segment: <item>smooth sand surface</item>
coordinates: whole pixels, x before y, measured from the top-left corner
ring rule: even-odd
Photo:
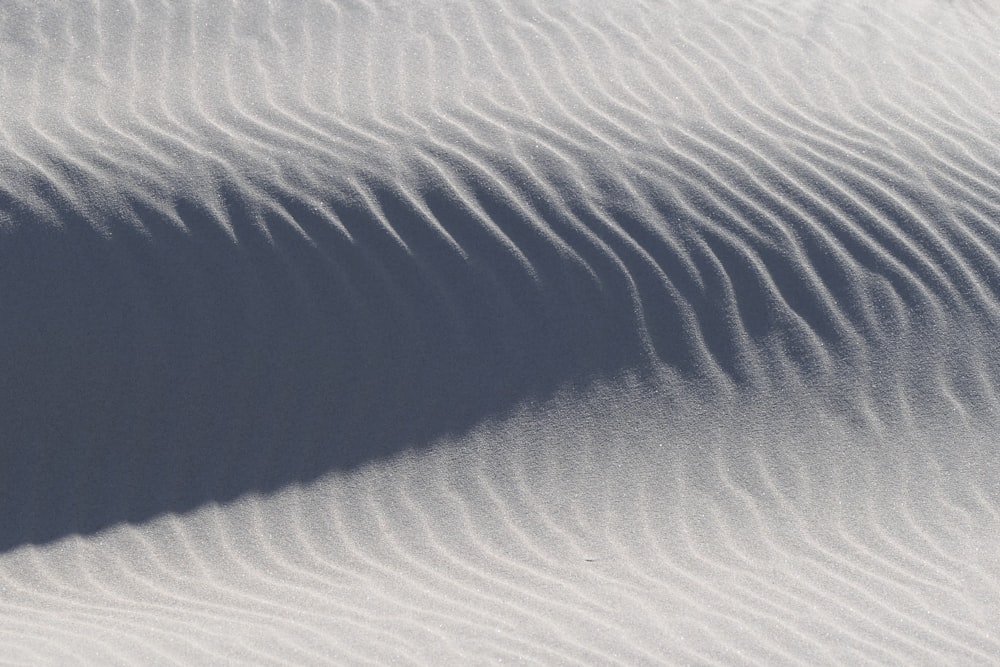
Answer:
[[[1000,660],[1000,348],[1000,6],[986,2],[312,2],[95,2],[4,2],[0,15],[0,664],[997,664]]]

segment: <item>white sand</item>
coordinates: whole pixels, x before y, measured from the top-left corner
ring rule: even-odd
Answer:
[[[530,3],[275,2],[271,3],[4,3],[0,17],[0,664],[580,663],[585,664],[995,664],[1000,658],[1000,460],[997,455],[1000,289],[1000,7],[976,2]]]

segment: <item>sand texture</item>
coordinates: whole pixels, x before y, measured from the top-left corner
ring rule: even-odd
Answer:
[[[0,665],[129,664],[1000,664],[1000,4],[970,0],[685,2],[298,0],[207,2],[6,0],[0,16]]]

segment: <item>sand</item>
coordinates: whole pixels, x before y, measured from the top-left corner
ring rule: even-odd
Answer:
[[[1000,460],[997,456],[1000,293],[1000,7],[980,2],[392,2],[96,2],[5,2],[0,15],[0,664],[997,664],[1000,651]]]

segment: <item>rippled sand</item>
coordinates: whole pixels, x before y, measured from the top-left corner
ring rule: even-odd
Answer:
[[[991,664],[1000,660],[1000,463],[996,432],[1000,366],[1000,8],[989,2],[657,2],[92,2],[5,2],[0,13],[0,664],[344,663]]]

